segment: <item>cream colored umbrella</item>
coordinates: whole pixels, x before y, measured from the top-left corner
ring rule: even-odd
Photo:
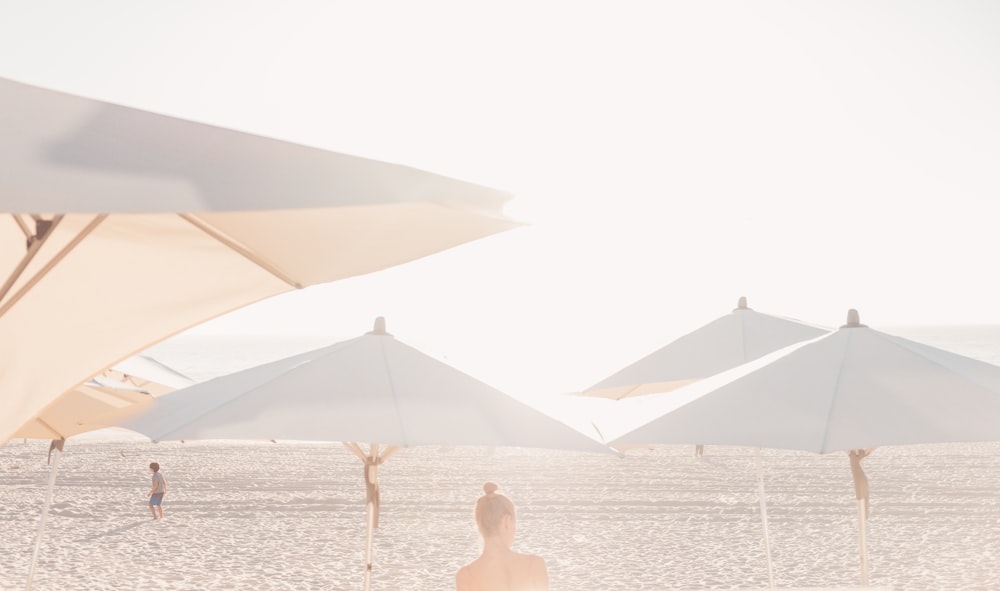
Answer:
[[[279,439],[342,442],[364,462],[368,514],[364,588],[371,587],[373,531],[378,521],[378,466],[399,448],[417,445],[504,446],[561,449],[613,454],[609,447],[470,376],[407,345],[386,332],[383,318],[378,318],[372,332],[350,340],[219,377],[164,396],[117,425],[149,436],[154,441],[188,439]],[[358,444],[370,442],[368,452]]]
[[[26,421],[60,395],[153,344],[221,314],[283,292],[383,269],[514,227],[515,223],[501,215],[506,193],[403,166],[374,161],[134,109],[0,78],[0,397],[0,442],[4,442]]]
[[[195,384],[192,380],[150,357],[137,356],[124,361],[69,392],[65,392],[19,428],[14,434],[14,438],[37,439],[52,439],[49,450],[50,473],[28,574],[26,589],[30,591],[57,477],[59,463],[66,439],[72,436],[99,429],[151,402],[155,396]]]
[[[116,420],[120,413],[151,401],[155,397],[175,390],[193,385],[195,381],[147,356],[136,356],[125,360],[89,380],[84,384],[62,394],[15,431],[11,438],[64,440],[72,436],[102,428],[104,423]]]

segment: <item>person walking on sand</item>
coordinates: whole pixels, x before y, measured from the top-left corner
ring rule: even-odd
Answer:
[[[514,505],[506,495],[497,493],[498,485],[488,481],[483,487],[484,493],[476,502],[475,517],[478,529],[483,539],[483,550],[481,556],[458,570],[456,574],[456,591],[548,591],[548,576],[544,559],[536,555],[522,554],[512,550],[516,529],[516,517]]]
[[[159,471],[160,467],[157,462],[153,462],[148,466],[152,474],[152,487],[148,495],[149,499],[148,504],[154,520],[163,518],[162,499],[167,490],[166,482],[163,476]]]

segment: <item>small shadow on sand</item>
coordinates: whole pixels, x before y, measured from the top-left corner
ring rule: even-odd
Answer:
[[[126,524],[116,528],[92,535],[78,540],[78,542],[85,542],[113,535],[120,534],[148,523],[152,523],[153,520],[149,519],[144,519],[142,520]]]

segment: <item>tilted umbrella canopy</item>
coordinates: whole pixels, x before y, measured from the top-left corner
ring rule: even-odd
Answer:
[[[147,355],[136,355],[120,362],[94,379],[112,385],[123,382],[149,393],[155,397],[175,390],[193,385],[195,381],[187,376]]]
[[[140,389],[123,384],[119,387],[108,387],[96,381],[90,381],[62,394],[14,432],[11,439],[65,439],[71,436],[102,428],[95,422],[118,411],[151,402],[153,398],[151,394]]]
[[[616,438],[613,443],[707,443],[800,450],[821,453],[903,444],[992,441],[1000,440],[1000,366],[995,365],[868,328],[855,321],[827,335],[786,348],[745,365],[674,392],[673,401],[664,397],[648,401],[645,424]]]
[[[506,193],[412,169],[215,127],[0,79],[0,442],[53,399],[136,352],[199,323],[248,304],[293,289],[379,270],[516,226],[501,213]]]
[[[826,329],[786,318],[759,313],[747,307],[746,298],[740,298],[738,307],[731,312],[677,339],[606,378],[580,394],[618,399],[669,391],[732,368],[792,344],[817,337],[828,332]]]

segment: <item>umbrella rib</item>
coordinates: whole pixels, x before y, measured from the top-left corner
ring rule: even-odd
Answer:
[[[49,230],[45,232],[40,237],[33,233],[19,215],[13,213],[13,217],[28,241],[28,246],[26,251],[20,262],[11,273],[0,289],[0,300],[2,300],[20,277],[50,236],[52,235],[52,231],[57,227],[63,216],[56,216]]]
[[[8,310],[33,288],[43,278],[106,218],[108,214],[98,214],[69,242],[13,295],[0,306],[0,317],[4,316]],[[0,300],[4,297],[30,262],[41,246],[52,233],[64,216],[59,215],[55,218],[52,226],[46,235],[34,243],[18,266],[0,290]]]
[[[190,214],[177,214],[183,219],[187,221],[206,234],[232,250],[243,256],[250,261],[279,279],[297,289],[302,289],[306,285],[295,280],[283,272],[276,266],[227,236],[210,225]]]
[[[46,421],[39,417],[34,418],[41,426],[49,431],[57,438],[62,438],[63,436],[59,431]]]
[[[598,435],[601,439],[601,442],[607,445],[607,439],[596,423],[590,420],[590,426],[596,431]]]
[[[26,238],[30,238],[32,236],[32,232],[19,214],[11,214],[17,224],[24,234]]]
[[[350,451],[356,455],[362,462],[366,462],[367,458],[363,451],[360,447],[356,442],[342,442],[344,446]]]
[[[400,447],[395,445],[389,445],[382,451],[379,457],[380,463],[385,462],[389,457],[395,453],[400,450]]]
[[[833,386],[833,394],[831,397],[829,406],[823,431],[823,437],[820,449],[820,453],[826,453],[826,449],[830,431],[830,425],[832,418],[832,409],[834,408],[835,400],[838,394],[840,381],[842,374],[842,369],[846,361],[846,354],[841,357],[840,365],[836,374],[836,380]],[[847,341],[844,345],[845,351],[853,335],[848,335]]]
[[[747,349],[746,342],[746,321],[743,314],[739,314],[738,316],[740,319],[740,339],[742,358],[741,362],[744,363],[748,361]]]
[[[404,423],[401,416],[398,401],[396,394],[395,382],[394,382],[386,350],[382,343],[379,341],[379,346],[386,369],[386,375],[390,385],[390,391],[392,395],[394,404],[394,409],[396,413],[396,417],[399,424],[400,433],[402,434],[404,441],[407,439],[405,431]]]

